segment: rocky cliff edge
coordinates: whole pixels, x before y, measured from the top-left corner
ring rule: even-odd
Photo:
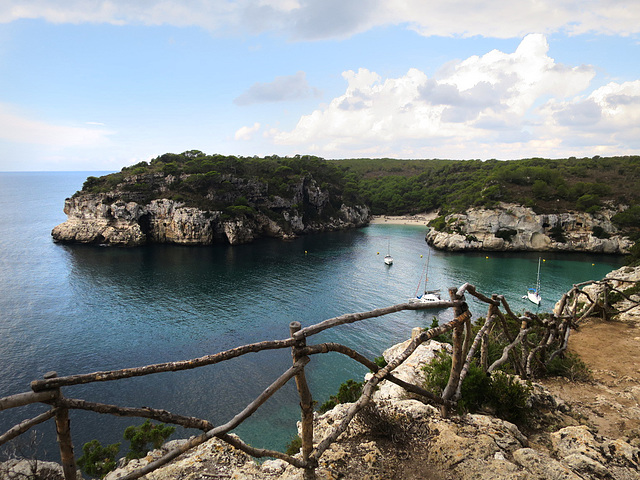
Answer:
[[[67,221],[55,227],[52,232],[53,241],[65,243],[81,243],[126,246],[135,246],[153,243],[169,243],[185,245],[210,245],[216,243],[227,243],[233,245],[249,243],[260,237],[292,238],[299,235],[364,226],[369,223],[370,213],[367,207],[359,205],[349,206],[344,204],[338,209],[331,209],[328,195],[313,181],[306,180],[299,185],[291,200],[275,196],[260,198],[265,204],[260,211],[231,216],[217,210],[209,210],[188,206],[183,202],[164,198],[151,200],[147,203],[126,200],[120,192],[98,193],[82,193],[66,200],[64,210],[68,217]]]
[[[444,218],[444,228],[440,230],[432,229],[427,233],[426,241],[436,249],[455,251],[474,250],[497,251],[562,251],[619,254],[628,254],[633,242],[620,234],[610,218],[620,210],[603,209],[595,213],[574,212],[538,215],[530,208],[513,204],[501,204],[493,209],[473,208],[464,213],[451,214]]]

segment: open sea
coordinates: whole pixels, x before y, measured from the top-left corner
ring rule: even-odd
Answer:
[[[53,370],[61,376],[195,358],[257,341],[288,338],[290,321],[300,321],[304,327],[332,317],[403,303],[414,295],[423,277],[428,251],[424,226],[374,225],[360,229],[304,237],[286,242],[266,238],[251,245],[199,247],[165,246],[114,248],[57,245],[51,240],[51,228],[65,220],[64,199],[80,189],[87,176],[105,172],[34,172],[26,173],[0,173],[0,397],[28,391],[30,382]],[[254,354],[195,370],[63,388],[64,396],[124,406],[162,408],[175,413],[207,419],[216,424],[227,422],[291,365],[290,350],[279,350]],[[470,282],[485,294],[504,294],[514,311],[535,310],[536,306],[521,298],[535,281],[539,253],[500,254],[496,253],[456,254],[431,251],[428,287],[446,290]],[[429,325],[435,313],[407,311],[332,329],[309,339],[310,344],[330,341],[345,344],[374,359],[390,346],[409,338],[412,327]],[[289,383],[234,432],[256,447],[283,449],[295,435],[300,413],[294,382]],[[544,254],[541,271],[542,297],[541,311],[549,311],[564,292],[577,282],[596,280],[623,264],[622,257],[578,254]],[[306,371],[314,399],[321,403],[337,392],[339,385],[350,377],[361,381],[366,369],[349,359],[334,353],[314,356]],[[71,427],[77,457],[84,443],[96,437],[104,444],[122,441],[124,427],[144,420],[71,411]],[[0,411],[0,434],[19,422],[47,410],[44,404]],[[39,456],[59,461],[53,421],[37,427]],[[470,300],[470,307],[475,318],[486,315],[486,306]],[[172,438],[187,437],[200,431],[178,429]],[[382,261],[389,248],[395,263],[388,268]],[[451,312],[440,313],[442,322],[452,318]]]

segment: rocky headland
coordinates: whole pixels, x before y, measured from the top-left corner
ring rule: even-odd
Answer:
[[[65,200],[64,211],[68,217],[67,221],[55,227],[52,232],[53,241],[64,243],[80,243],[122,246],[136,246],[154,243],[167,243],[185,245],[209,245],[217,243],[227,243],[233,245],[249,243],[262,236],[289,239],[299,235],[359,227],[368,224],[370,217],[369,209],[362,205],[340,204],[339,208],[334,207],[336,200],[312,178],[305,177],[291,187],[291,195],[283,196],[269,194],[266,185],[230,176],[224,181],[233,186],[233,193],[227,193],[227,203],[232,205],[240,197],[245,204],[240,207],[240,213],[230,214],[221,209],[190,206],[184,201],[167,198],[148,199],[147,195],[135,195],[128,186],[135,185],[148,185],[159,197],[178,181],[187,181],[188,175],[181,180],[169,175],[129,176],[112,191],[99,193],[81,192]],[[210,197],[221,194],[210,192]]]
[[[465,212],[447,215],[436,228],[430,229],[426,236],[427,243],[437,249],[453,251],[478,250],[491,251],[548,251],[581,252],[616,254],[627,254],[633,243],[629,238],[621,234],[612,221],[614,215],[624,209],[604,208],[595,213],[571,212],[552,214],[537,214],[530,208],[519,205],[503,203],[492,209],[472,208]]]

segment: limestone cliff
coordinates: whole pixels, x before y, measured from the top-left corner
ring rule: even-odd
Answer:
[[[501,204],[493,209],[473,208],[464,213],[452,214],[445,217],[444,231],[432,229],[427,233],[426,242],[438,249],[455,251],[472,250],[503,251],[570,251],[615,254],[627,254],[633,242],[620,234],[610,218],[619,211],[610,209],[603,209],[596,213],[573,212],[554,214],[537,215],[531,208],[513,204]]]
[[[68,243],[83,243],[124,246],[135,246],[152,243],[169,243],[187,245],[208,245],[216,243],[244,244],[261,237],[291,238],[303,234],[337,230],[366,225],[370,217],[368,208],[361,205],[347,205],[342,203],[338,209],[332,206],[337,202],[311,178],[305,177],[292,187],[292,194],[289,198],[275,195],[268,195],[258,182],[247,182],[242,179],[228,178],[226,183],[233,185],[234,191],[223,193],[231,205],[240,196],[248,205],[238,213],[228,213],[223,210],[189,206],[186,202],[167,198],[157,198],[147,201],[145,196],[133,194],[126,186],[142,183],[140,176],[132,176],[112,191],[100,193],[80,192],[65,201],[64,211],[68,217],[67,221],[55,227],[52,232],[53,241]],[[156,175],[144,180],[144,185],[150,185],[160,195],[175,178]],[[221,193],[210,192],[207,197],[219,200]]]

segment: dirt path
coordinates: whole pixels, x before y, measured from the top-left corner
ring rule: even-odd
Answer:
[[[636,440],[632,443],[640,444],[640,327],[636,322],[604,322],[600,320],[591,320],[572,333],[569,344],[569,350],[579,355],[592,371],[593,381],[586,383],[560,379],[548,380],[543,382],[551,392],[571,405],[574,412],[579,413],[584,419],[580,421],[596,428],[599,434],[611,438],[627,437]]]

